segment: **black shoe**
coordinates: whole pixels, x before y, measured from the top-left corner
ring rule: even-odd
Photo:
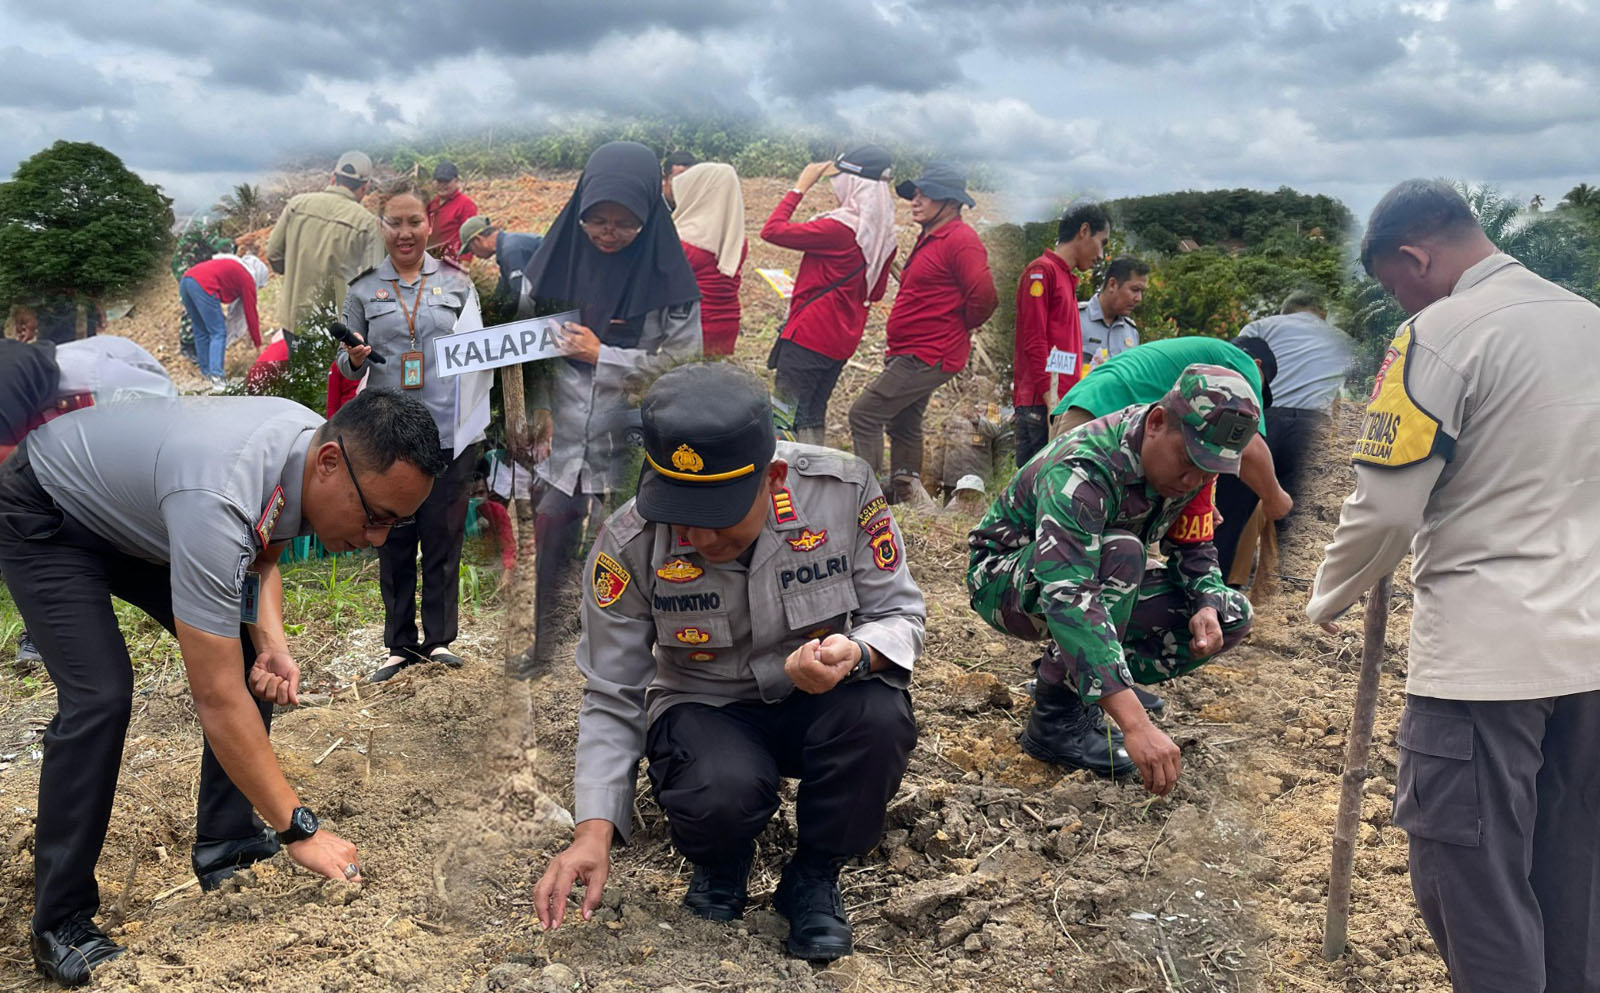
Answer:
[[[1123,746],[1121,735],[1105,725],[1099,707],[1086,707],[1073,689],[1039,680],[1034,689],[1035,704],[1026,727],[1019,738],[1023,751],[1039,760],[1072,768],[1086,769],[1098,775],[1115,778],[1132,776],[1137,769]]]
[[[508,677],[519,680],[530,679],[546,670],[551,660],[549,656],[537,652],[537,644],[530,644],[525,650],[507,659],[505,665],[505,672]]]
[[[418,650],[411,650],[407,652],[419,662],[436,662],[453,669],[458,669],[464,667],[464,660],[453,654],[443,647],[432,649],[431,653],[425,654]]]
[[[795,957],[811,961],[831,961],[850,954],[852,950],[852,930],[844,914],[837,876],[844,861],[841,857],[828,859],[798,853],[785,868],[772,900],[774,909],[789,920],[791,929],[785,948]]]
[[[1138,700],[1150,716],[1159,718],[1164,712],[1166,704],[1162,697],[1139,686],[1135,685],[1131,687]]]
[[[239,839],[204,841],[197,839],[192,855],[192,863],[202,890],[211,891],[217,888],[237,870],[274,856],[282,848],[272,829],[263,829],[261,834]]]
[[[421,657],[411,652],[388,656],[384,664],[370,675],[367,681],[372,684],[386,681],[412,665],[416,664]]]
[[[81,913],[42,933],[31,931],[30,944],[35,967],[39,973],[66,987],[85,985],[90,982],[92,968],[122,954],[126,948],[116,944],[96,926],[90,914]]]
[[[695,864],[690,886],[683,900],[684,905],[704,919],[716,921],[732,921],[740,918],[748,900],[747,886],[754,848],[751,844],[742,856],[714,865]]]
[[[23,631],[18,642],[16,661],[20,664],[33,664],[42,663],[43,659],[41,654],[27,632]]]

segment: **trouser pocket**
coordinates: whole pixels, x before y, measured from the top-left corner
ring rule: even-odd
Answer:
[[[1400,748],[1393,821],[1410,835],[1448,844],[1475,847],[1480,843],[1482,825],[1476,770],[1474,725],[1465,703],[1412,697],[1403,712],[1397,737]]]

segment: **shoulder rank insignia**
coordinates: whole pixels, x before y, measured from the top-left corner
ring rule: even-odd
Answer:
[[[783,488],[773,494],[772,501],[775,522],[780,525],[793,523],[798,519],[789,489]]]
[[[280,484],[274,490],[268,500],[254,529],[256,535],[263,549],[270,543],[271,537],[285,503],[284,489]]]
[[[711,634],[697,627],[686,627],[675,632],[675,637],[679,643],[690,645],[698,645],[710,641]]]
[[[656,570],[656,575],[663,580],[674,583],[686,583],[698,578],[704,574],[704,570],[681,558],[678,558],[664,564]]]
[[[687,444],[682,444],[672,453],[671,460],[673,467],[680,471],[690,473],[698,473],[704,469],[704,459]]]
[[[900,559],[900,554],[893,530],[887,528],[871,537],[870,542],[873,553],[874,564],[882,571],[892,571],[898,566]]]
[[[599,553],[596,559],[592,579],[592,586],[596,604],[602,608],[608,608],[616,603],[622,596],[631,580],[630,574],[614,559],[604,553]]]
[[[808,552],[826,543],[827,539],[827,531],[814,532],[809,529],[803,529],[798,537],[786,539],[788,543],[795,551]]]

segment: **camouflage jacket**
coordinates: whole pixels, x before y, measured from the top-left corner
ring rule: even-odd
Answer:
[[[1083,589],[1098,573],[1101,536],[1110,529],[1131,532],[1148,544],[1158,539],[1172,579],[1188,593],[1191,613],[1208,606],[1221,612],[1227,587],[1218,567],[1215,547],[1209,540],[1187,543],[1175,542],[1169,532],[1196,492],[1167,500],[1145,481],[1140,449],[1148,405],[1138,403],[1055,438],[1010,481],[969,536],[969,587],[976,590],[1010,571],[1018,551],[1033,543],[1036,557],[1031,580],[1038,588],[1038,603],[1052,637],[1058,642],[1083,644],[1082,629],[1097,622],[1088,620]],[[1108,619],[1087,662],[1106,685],[1123,685],[1124,659],[1120,639]],[[1106,618],[1105,611],[1094,611],[1095,617]]]

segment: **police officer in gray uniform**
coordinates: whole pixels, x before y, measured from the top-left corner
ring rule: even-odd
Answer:
[[[787,948],[802,959],[831,960],[851,951],[851,931],[842,909],[836,876],[845,859],[868,852],[881,838],[887,803],[898,787],[917,735],[906,686],[923,640],[925,605],[904,561],[902,539],[871,471],[860,459],[828,448],[775,442],[770,397],[755,378],[722,364],[684,366],[657,379],[641,403],[646,455],[637,497],[609,518],[588,559],[577,665],[587,678],[576,753],[575,841],[549,867],[535,890],[536,911],[545,927],[560,925],[573,881],[585,883],[584,917],[600,904],[613,836],[629,836],[638,758],[648,755],[650,779],[676,847],[695,867],[685,904],[708,920],[733,920],[743,912],[755,839],[779,805],[779,777],[798,777],[798,850],[786,866],[772,903],[792,924]]]
[[[108,828],[133,693],[132,663],[112,608],[113,595],[135,605],[176,635],[204,734],[193,863],[203,889],[214,888],[237,868],[270,856],[284,843],[293,860],[329,878],[361,878],[356,848],[319,826],[280,771],[266,733],[273,704],[297,703],[300,674],[284,635],[279,552],[295,536],[313,533],[334,552],[379,544],[423,503],[442,464],[432,420],[420,403],[387,391],[368,391],[327,422],[293,401],[276,398],[151,398],[90,407],[65,415],[33,431],[0,470],[0,568],[57,689],[58,711],[45,732],[35,838],[35,907],[31,946],[37,969],[66,985],[83,984],[94,966],[122,952],[93,922],[99,902],[94,869]]]
[[[1079,302],[1082,343],[1081,362],[1084,369],[1091,370],[1112,357],[1140,345],[1140,334],[1130,315],[1140,304],[1148,282],[1149,264],[1130,256],[1120,256],[1109,262],[1101,289],[1088,300]]]
[[[490,371],[445,378],[438,373],[434,342],[440,337],[483,327],[476,290],[467,273],[452,261],[437,259],[423,249],[429,232],[427,211],[419,195],[408,190],[387,195],[380,210],[388,257],[351,281],[344,305],[343,322],[365,339],[368,345],[342,349],[336,363],[342,376],[356,381],[366,375],[369,386],[397,389],[418,397],[434,417],[442,449],[452,461],[417,515],[416,525],[398,529],[379,551],[381,589],[385,606],[385,643],[390,654],[370,678],[382,682],[416,661],[432,660],[457,668],[464,662],[448,650],[458,633],[459,569],[472,474],[489,414]],[[421,635],[417,626],[418,547],[422,550]],[[365,361],[374,348],[386,358],[383,364]]]

